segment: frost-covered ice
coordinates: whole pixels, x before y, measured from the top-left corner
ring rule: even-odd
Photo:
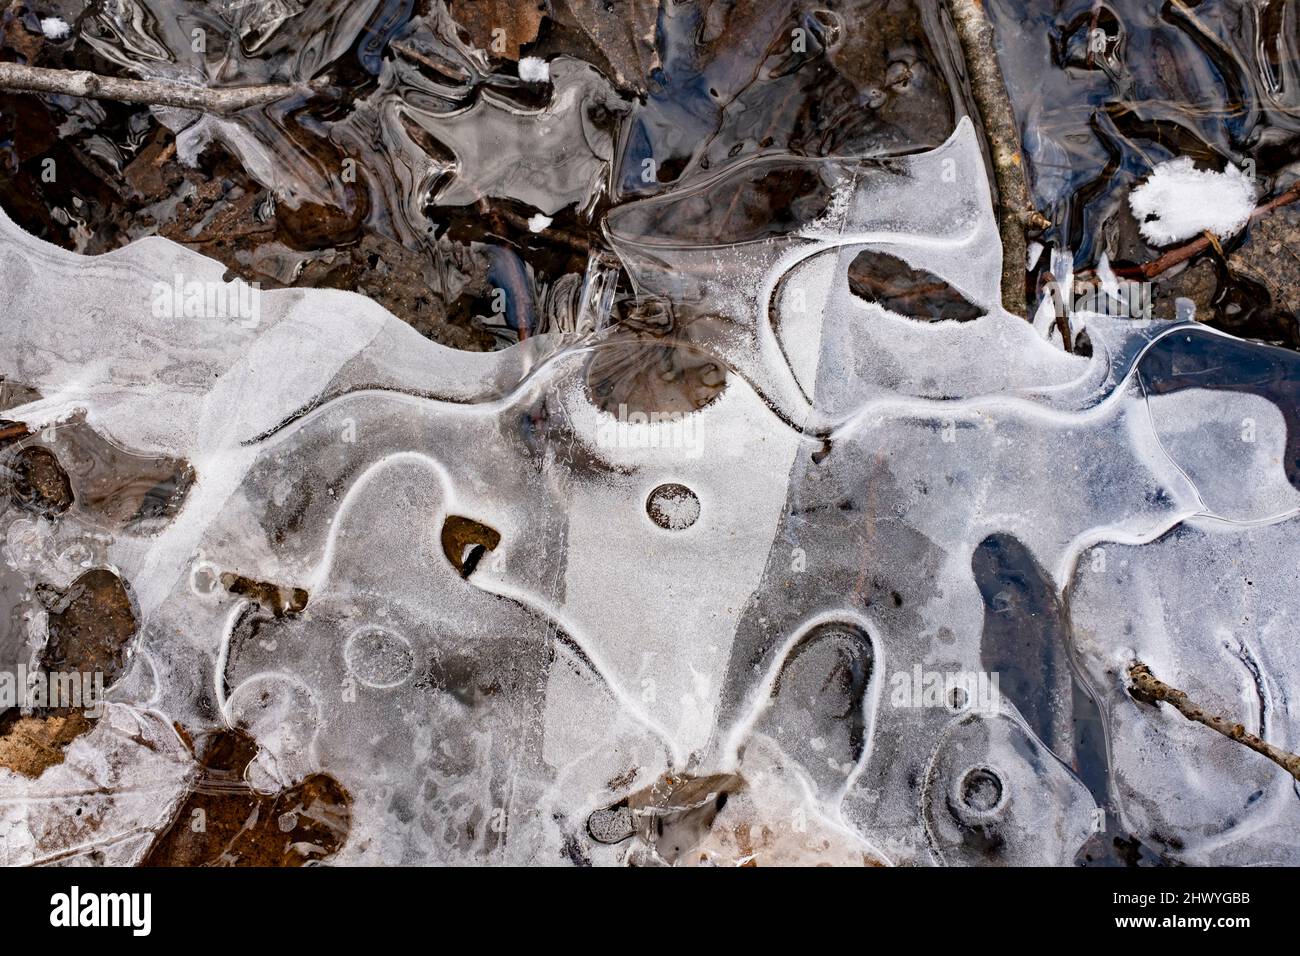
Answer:
[[[1129,205],[1144,238],[1153,245],[1162,246],[1188,239],[1208,230],[1224,240],[1236,234],[1245,226],[1255,207],[1258,191],[1256,181],[1229,163],[1223,172],[1196,168],[1191,157],[1184,156],[1157,165],[1147,180],[1134,188],[1129,197]]]
[[[1169,710],[1138,705],[1124,690],[1122,676],[1130,660],[1137,656],[1211,712],[1236,715],[1249,731],[1292,753],[1300,747],[1295,687],[1300,686],[1300,653],[1293,635],[1300,608],[1300,540],[1295,519],[1252,529],[1201,518],[1185,524],[1158,541],[1140,546],[1105,546],[1103,560],[1087,554],[1075,577],[1072,605],[1076,644],[1107,718],[1112,754],[1112,786],[1126,826],[1144,842],[1189,863],[1222,865],[1295,864],[1300,801],[1295,780],[1280,767]]]
[[[87,259],[34,240],[0,214],[0,375],[40,393],[3,414],[38,429],[76,418],[126,450],[188,460],[198,476],[178,515],[160,527],[104,529],[78,508],[34,534],[6,534],[5,563],[31,587],[65,573],[54,558],[78,543],[132,583],[143,622],[128,672],[113,690],[115,720],[159,714],[192,732],[243,725],[262,748],[248,775],[263,790],[328,771],[352,794],[354,823],[340,862],[619,862],[635,859],[738,861],[1069,864],[1100,824],[1099,803],[1112,803],[1126,824],[1176,858],[1300,861],[1278,834],[1295,823],[1296,799],[1270,763],[1127,698],[1114,671],[1132,654],[1241,713],[1281,746],[1291,745],[1293,655],[1276,639],[1293,586],[1264,556],[1292,552],[1300,497],[1289,479],[1287,421],[1276,400],[1202,376],[1174,394],[1159,367],[1190,367],[1183,350],[1226,339],[1202,329],[1089,317],[1094,357],[1066,355],[997,304],[1001,252],[974,128],[965,119],[946,145],[892,162],[796,161],[826,182],[835,201],[811,228],[758,242],[694,244],[645,229],[673,202],[709,201],[709,194],[640,201],[615,211],[609,233],[643,294],[707,305],[717,320],[695,343],[731,371],[720,398],[694,414],[695,442],[601,441],[612,417],[593,403],[585,369],[607,336],[539,335],[497,354],[461,354],[436,345],[359,295],[323,290],[264,292],[256,328],[226,319],[152,316],[152,285],[179,275],[220,283],[223,267],[160,238]],[[971,322],[920,323],[855,298],[847,284],[847,265],[863,250],[883,251],[942,277],[988,314]],[[671,845],[594,840],[586,821],[668,779],[741,780],[724,809],[695,803],[677,811]],[[1108,719],[1111,774],[1106,785],[1081,781],[1070,717],[1072,672]],[[53,769],[0,805],[0,828],[35,833],[46,807],[71,805],[64,774]],[[308,592],[306,608],[280,617],[211,581],[223,571]],[[920,692],[925,675],[959,677],[1002,669],[1008,678],[980,699]],[[112,800],[113,828],[158,829],[174,803]],[[187,765],[154,774],[153,755],[114,758],[119,780],[183,781]],[[998,639],[1023,609],[1030,660],[1017,660]],[[476,555],[448,544],[450,527],[480,528]],[[1230,777],[1263,791],[1255,801],[1215,788]],[[121,751],[97,729],[73,747]],[[915,673],[918,692],[897,698],[886,688]],[[1232,682],[1208,686],[1233,658]],[[33,838],[27,857],[57,850]]]
[[[105,865],[130,865],[142,858],[156,834],[166,826],[187,790],[195,770],[194,761],[167,720],[157,712],[114,703],[89,733],[71,742],[63,762],[47,769],[38,780],[30,780],[0,767],[0,866],[27,865],[35,863],[68,863],[95,854]]]

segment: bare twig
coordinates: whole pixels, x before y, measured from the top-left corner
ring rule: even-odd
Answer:
[[[494,205],[484,196],[479,199],[476,207],[482,215],[491,218],[496,218],[520,231],[533,232],[529,219],[501,205]],[[577,252],[588,254],[591,250],[591,243],[583,237],[565,230],[546,227],[545,234],[548,239],[559,242]]]
[[[1058,332],[1062,339],[1062,346],[1065,352],[1073,352],[1073,342],[1068,318],[1063,312],[1058,311],[1055,317],[1055,325]]]
[[[1043,229],[1051,223],[1033,208],[1024,167],[1019,131],[995,52],[992,27],[985,13],[982,0],[947,0],[955,24],[970,77],[972,90],[990,146],[999,200],[998,217],[1003,253],[1001,289],[1004,307],[1015,314],[1028,318],[1025,288],[1027,252],[1026,227]]]
[[[1154,676],[1147,665],[1138,660],[1129,665],[1130,693],[1141,702],[1152,704],[1163,702],[1170,704],[1187,719],[1201,724],[1263,755],[1284,769],[1296,779],[1300,781],[1300,756],[1282,750],[1246,731],[1243,725],[1221,716],[1208,714],[1193,703],[1185,692],[1172,687]]]
[[[397,40],[390,40],[389,48],[408,61],[427,67],[442,76],[458,81],[463,81],[468,78],[468,73],[458,72],[448,64],[432,58],[417,49],[407,41]]]
[[[1182,246],[1169,250],[1153,260],[1138,267],[1126,269],[1116,269],[1117,274],[1127,277],[1139,276],[1144,279],[1154,279],[1173,267],[1191,259],[1217,244],[1217,240],[1209,233],[1204,233],[1196,239]],[[1252,213],[1248,221],[1252,223],[1281,207],[1300,200],[1300,180],[1290,188],[1273,199],[1257,207]]]
[[[190,109],[208,113],[224,114],[266,104],[301,91],[298,87],[283,85],[267,85],[227,88],[211,88],[174,81],[129,79],[105,76],[91,72],[40,68],[11,63],[0,63],[0,89],[57,94]]]
[[[1102,7],[1102,0],[1094,0],[1090,18],[1089,28],[1087,38],[1088,41],[1087,46],[1088,50],[1086,63],[1089,69],[1093,68],[1094,62],[1094,55],[1093,38],[1097,29],[1098,29]]]

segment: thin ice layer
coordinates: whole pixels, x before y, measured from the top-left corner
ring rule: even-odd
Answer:
[[[0,373],[41,393],[5,415],[40,427],[75,417],[133,451],[189,460],[197,475],[179,513],[158,527],[103,532],[92,560],[115,566],[140,596],[140,636],[115,698],[153,708],[193,731],[242,722],[262,747],[249,778],[266,790],[327,771],[352,795],[355,821],[343,861],[621,862],[634,845],[595,842],[584,822],[663,775],[742,775],[746,822],[775,834],[771,853],[795,852],[812,832],[833,835],[836,857],[924,863],[1069,862],[1098,821],[1092,797],[1069,770],[1073,741],[1018,712],[1069,713],[1060,683],[1017,684],[1015,697],[977,679],[967,696],[930,693],[931,678],[987,675],[990,605],[972,567],[987,540],[1014,541],[1058,593],[1087,549],[1102,542],[1151,542],[1209,506],[1286,535],[1275,508],[1289,500],[1270,403],[1237,395],[1220,406],[1148,398],[1160,388],[1132,372],[1161,330],[1095,319],[1097,354],[1090,360],[1058,353],[995,304],[999,261],[981,158],[966,122],[943,148],[881,168],[837,161],[811,165],[832,201],[797,233],[724,246],[663,234],[621,243],[641,288],[686,309],[706,303],[729,324],[703,346],[732,371],[721,397],[677,423],[620,422],[594,403],[586,373],[607,332],[575,343],[544,335],[490,357],[457,353],[425,340],[363,297],[319,290],[264,293],[257,321],[153,312],[155,285],[194,280],[221,287],[219,265],[157,239],[90,260],[53,249],[0,218],[0,310],[8,343]],[[990,314],[962,324],[920,322],[851,300],[845,273],[858,249],[879,246],[952,284]],[[1188,438],[1221,410],[1257,420],[1256,447],[1233,459]],[[288,612],[220,583],[229,575],[307,597]],[[1251,824],[1232,829],[1235,854],[1274,853]],[[1224,498],[1228,468],[1269,490],[1240,502]],[[17,570],[33,579],[52,574],[43,544]],[[86,529],[75,513],[54,528],[59,545]],[[973,814],[941,815],[955,786]],[[967,837],[992,826],[1000,836],[997,853]],[[653,501],[693,502],[656,522]],[[937,203],[933,185],[950,170],[955,190]],[[807,282],[802,302],[781,292],[794,278]],[[707,841],[712,855],[745,849],[718,838]],[[1042,820],[1064,821],[1052,842],[1041,839]],[[638,223],[667,222],[639,203]]]
[[[1249,529],[1224,522],[1203,520],[1185,524],[1156,542],[1138,546],[1105,545],[1082,555],[1072,586],[1071,613],[1080,660],[1107,718],[1111,791],[1127,827],[1143,841],[1176,859],[1200,865],[1295,864],[1295,831],[1300,822],[1300,803],[1294,779],[1276,764],[1205,727],[1188,721],[1170,707],[1139,703],[1127,693],[1124,675],[1132,660],[1141,660],[1162,680],[1187,692],[1198,707],[1233,721],[1284,750],[1295,752],[1299,743],[1293,689],[1300,680],[1300,659],[1293,636],[1297,612],[1297,527],[1294,519]]]

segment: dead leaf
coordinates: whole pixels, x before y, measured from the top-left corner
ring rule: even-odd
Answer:
[[[522,48],[536,39],[542,22],[546,16],[546,4],[537,0],[451,0],[450,12],[457,23],[464,28],[473,44],[493,56],[518,61]]]
[[[590,37],[595,47],[605,56],[614,74],[613,79],[622,87],[644,92],[648,75],[659,62],[654,40],[659,8],[659,0],[557,0],[556,20],[577,27]]]

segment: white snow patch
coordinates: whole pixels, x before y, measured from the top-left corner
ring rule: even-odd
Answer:
[[[1027,253],[1027,270],[1033,270],[1036,266],[1045,247],[1039,242],[1032,242],[1028,244]]]
[[[549,64],[539,57],[522,57],[518,63],[518,74],[520,79],[525,82],[533,82],[542,83],[549,82],[550,76]]]
[[[540,233],[551,225],[553,221],[552,218],[539,213],[530,217],[527,223],[529,230],[535,233]]]
[[[1221,238],[1230,237],[1243,228],[1255,207],[1257,192],[1255,181],[1230,164],[1223,173],[1196,169],[1190,156],[1179,158],[1156,166],[1147,181],[1134,189],[1129,196],[1130,207],[1145,239],[1155,245],[1161,246],[1188,239],[1208,229]]]
[[[47,39],[57,41],[62,40],[68,37],[70,33],[70,27],[68,23],[62,19],[57,17],[41,18],[40,25],[42,32]]]

